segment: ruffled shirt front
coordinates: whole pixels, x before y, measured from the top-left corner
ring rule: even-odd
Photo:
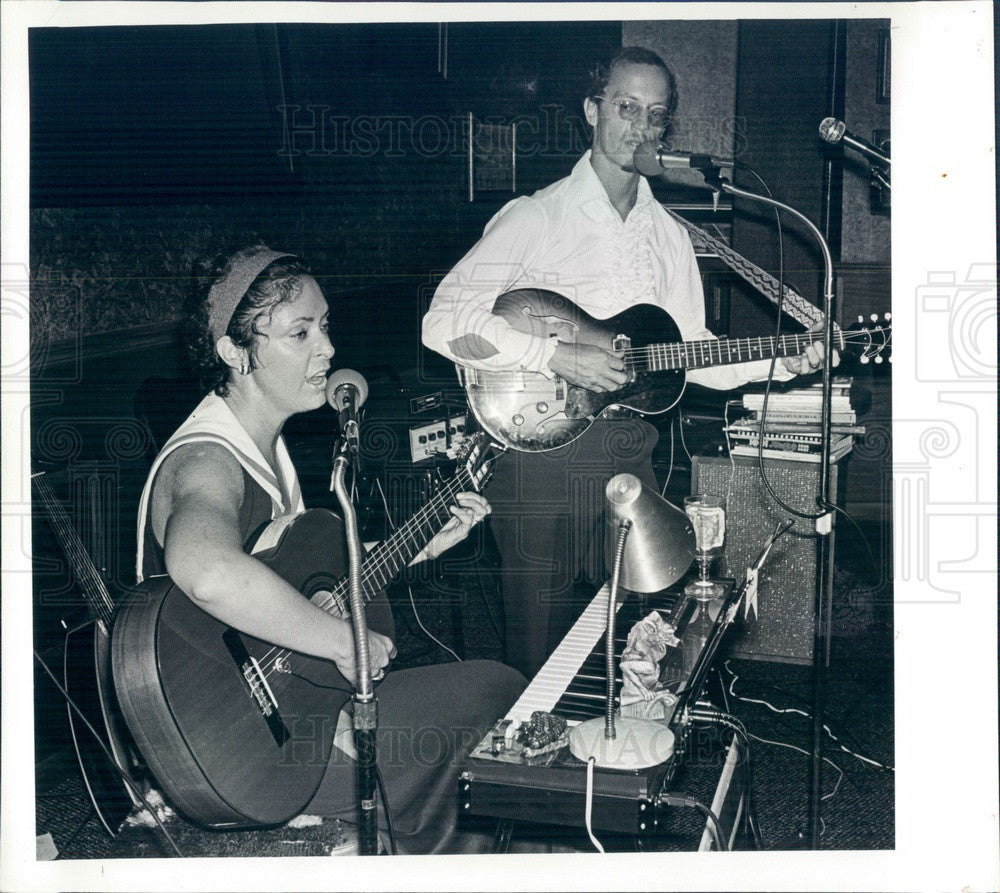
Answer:
[[[623,221],[591,166],[589,150],[567,177],[531,195],[512,200],[491,219],[478,243],[467,253],[440,283],[423,322],[423,344],[462,365],[495,371],[520,368],[551,375],[548,366],[556,341],[519,332],[491,311],[498,295],[515,288],[542,288],[560,293],[597,319],[609,318],[640,302],[659,306],[671,315],[685,341],[714,338],[705,325],[704,297],[696,259],[687,233],[654,198],[646,180],[640,177],[636,203]],[[769,361],[752,362],[691,371],[688,379],[713,388],[729,389],[767,376]]]

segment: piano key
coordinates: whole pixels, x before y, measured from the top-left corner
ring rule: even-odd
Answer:
[[[574,693],[578,687],[584,687],[588,704],[593,698],[592,687],[597,683],[597,698],[605,698],[605,638],[609,585],[605,584],[598,592],[505,717],[513,721],[528,721],[533,711],[559,712],[563,709],[572,710],[573,715],[565,714],[568,720],[578,719],[578,704],[555,709],[565,695]],[[642,598],[631,595],[617,605],[615,652],[619,656],[625,648],[628,633],[635,624],[654,610],[660,610],[669,621],[686,600],[681,597],[680,587]],[[620,672],[616,680],[616,691],[621,685]],[[596,714],[588,713],[583,719]],[[604,712],[602,707],[596,715]]]

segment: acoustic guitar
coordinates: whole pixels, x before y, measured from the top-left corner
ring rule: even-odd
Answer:
[[[171,803],[193,821],[214,828],[256,827],[279,824],[300,813],[315,793],[327,767],[338,714],[354,690],[333,662],[280,648],[221,623],[201,609],[166,576],[147,579],[117,612],[112,637],[112,670],[122,711],[145,761]],[[253,544],[254,555],[329,614],[349,616],[346,548],[341,518],[326,509],[312,509],[293,517],[276,519]],[[366,556],[361,573],[368,627],[391,637],[394,631],[392,614],[383,589],[447,523],[456,493],[483,488],[495,461],[488,441],[481,432],[466,439],[461,467],[418,513]]]
[[[498,296],[491,313],[505,319],[515,330],[543,338],[555,336],[564,342],[596,345],[606,350],[623,350],[630,381],[615,391],[598,393],[528,370],[486,371],[458,365],[458,372],[470,407],[483,429],[500,443],[517,450],[529,452],[553,450],[574,441],[588,429],[596,417],[610,407],[623,407],[644,414],[664,413],[679,401],[685,386],[686,370],[798,355],[818,337],[810,332],[771,337],[683,341],[675,321],[660,307],[640,303],[606,320],[595,319],[567,298],[552,291],[537,289],[516,289]],[[845,330],[835,329],[835,346],[844,353],[850,345],[859,346],[861,362],[880,361],[889,344],[891,325],[866,325],[862,323]]]

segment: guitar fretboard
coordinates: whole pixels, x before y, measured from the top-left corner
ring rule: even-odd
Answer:
[[[735,339],[716,339],[648,345],[644,347],[629,349],[626,353],[626,362],[631,368],[646,371],[657,371],[693,369],[787,356],[797,356],[818,336],[812,333],[800,333],[778,337],[754,337]]]
[[[374,548],[365,559],[361,573],[362,593],[366,603],[380,592],[398,575],[441,529],[452,516],[450,510],[456,495],[460,492],[479,489],[481,482],[474,481],[468,467],[462,467],[449,482],[430,499],[425,506],[395,531],[393,535]],[[335,608],[342,614],[348,613],[349,577],[344,577],[331,592],[332,602],[325,607]]]
[[[114,609],[114,602],[102,576],[96,567],[77,533],[66,511],[56,497],[45,476],[45,472],[34,472],[31,478],[40,501],[46,509],[53,530],[65,554],[86,601],[92,618],[104,625],[106,630],[110,630]]]

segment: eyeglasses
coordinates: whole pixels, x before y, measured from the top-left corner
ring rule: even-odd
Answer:
[[[670,117],[668,109],[664,106],[644,106],[634,100],[626,99],[618,99],[614,100],[598,95],[594,100],[607,102],[613,105],[620,119],[630,122],[638,122],[644,110],[647,115],[647,120],[652,127],[659,129],[665,128],[669,122]]]

